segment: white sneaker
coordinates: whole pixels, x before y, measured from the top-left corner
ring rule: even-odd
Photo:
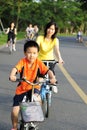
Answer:
[[[52,90],[54,93],[58,93],[58,89],[57,86],[52,86]]]
[[[16,49],[13,49],[13,51],[16,51]]]

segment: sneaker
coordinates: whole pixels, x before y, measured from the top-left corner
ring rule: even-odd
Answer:
[[[31,123],[30,127],[29,125],[29,130],[39,130],[37,126],[37,125],[32,122]]]
[[[13,49],[13,51],[16,51],[16,49]]]
[[[29,130],[39,130],[37,126],[37,128],[31,126],[30,125]]]
[[[32,125],[31,127],[30,125],[29,130],[35,130],[35,129]]]
[[[52,86],[52,90],[54,93],[58,93],[58,89],[57,86]]]

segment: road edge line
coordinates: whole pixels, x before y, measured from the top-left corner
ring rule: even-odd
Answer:
[[[87,96],[76,82],[70,75],[64,67],[63,65],[59,64],[58,65],[58,66],[66,78],[72,86],[74,89],[85,103],[86,105],[87,103]]]

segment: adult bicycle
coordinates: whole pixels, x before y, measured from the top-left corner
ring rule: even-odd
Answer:
[[[42,85],[41,88],[41,92],[40,92],[42,100],[42,105],[44,114],[47,119],[49,117],[50,109],[52,98],[52,92],[54,91],[56,94],[58,92],[57,85],[57,81],[56,84],[50,84],[48,75],[45,76],[45,81]],[[43,61],[49,68],[50,69],[53,71],[54,74],[54,70],[55,66],[58,62],[53,60],[48,60],[50,61],[45,60]]]
[[[10,38],[8,46],[9,48],[9,52],[11,55],[12,51],[16,51],[15,47],[15,43],[13,43],[16,39],[13,40],[13,38]]]
[[[12,52],[12,50],[13,46],[12,48],[13,42],[12,38],[10,38],[9,45],[9,52],[11,55]]]

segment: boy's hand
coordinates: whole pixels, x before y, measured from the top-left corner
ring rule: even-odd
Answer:
[[[16,81],[16,76],[11,76],[10,75],[9,80],[14,81]]]
[[[44,79],[42,77],[38,77],[36,81],[39,82],[43,82]]]

